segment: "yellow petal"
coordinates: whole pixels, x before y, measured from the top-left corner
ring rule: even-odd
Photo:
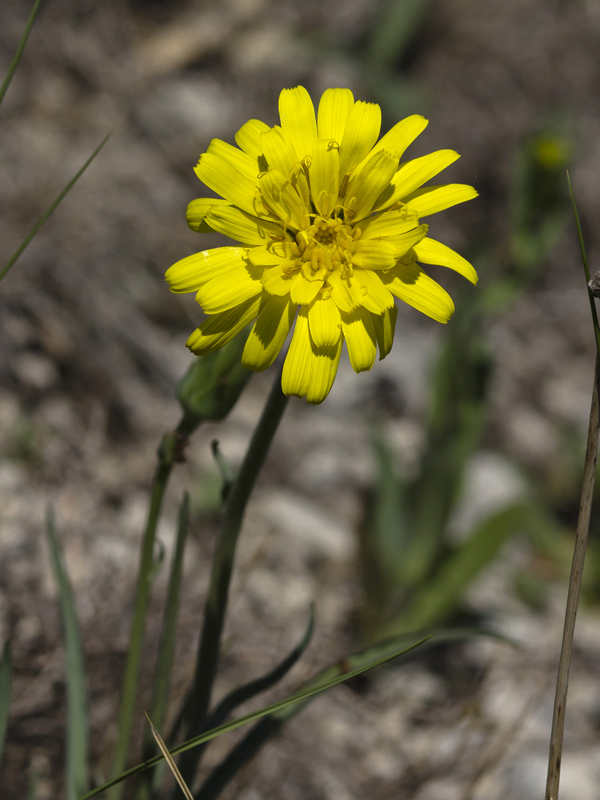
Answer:
[[[340,146],[340,175],[343,176],[353,170],[369,152],[377,140],[381,125],[381,110],[378,105],[359,101],[350,110]]]
[[[395,305],[392,308],[388,309],[380,316],[374,315],[372,319],[373,323],[379,351],[379,360],[383,360],[388,355],[392,348],[398,311]]]
[[[206,221],[206,216],[211,208],[220,205],[228,206],[230,205],[226,200],[211,198],[199,198],[191,201],[188,205],[186,213],[186,220],[191,230],[198,232],[204,233],[213,231]]]
[[[412,230],[402,234],[390,237],[386,237],[385,241],[394,245],[396,258],[400,258],[404,255],[419,242],[425,237],[428,231],[428,225],[423,224]]]
[[[381,150],[367,160],[361,172],[355,171],[350,178],[345,194],[344,207],[351,212],[353,222],[360,220],[369,215],[377,199],[396,173],[398,165],[398,159],[385,151]]]
[[[445,266],[461,274],[471,282],[476,285],[478,281],[478,276],[472,265],[464,258],[447,246],[435,240],[428,238],[424,238],[421,242],[413,247],[417,260],[423,263],[439,265]]]
[[[250,156],[241,150],[219,139],[213,139],[208,148],[208,153],[214,154],[223,158],[231,164],[243,175],[256,185],[258,184],[258,173],[261,171],[258,166],[257,159]]]
[[[360,222],[356,227],[361,229],[361,240],[400,235],[415,229],[418,225],[418,219],[415,213],[407,214],[406,210],[402,209],[378,214]]]
[[[342,279],[338,272],[334,271],[328,275],[327,281],[331,291],[331,296],[338,307],[341,311],[350,312],[362,304],[363,297],[362,288],[358,281],[352,278],[348,279]]]
[[[185,345],[197,355],[205,355],[215,351],[230,341],[250,322],[257,316],[262,300],[258,297],[247,301],[242,304],[223,313],[208,317],[190,336]]]
[[[263,268],[257,267],[246,261],[242,266],[230,271],[225,275],[219,275],[202,286],[197,293],[196,300],[207,314],[215,314],[228,310],[263,292],[261,280]]]
[[[264,155],[268,164],[269,168],[276,169],[285,177],[289,177],[291,173],[299,162],[293,144],[288,140],[284,138],[279,128],[275,127],[264,132],[261,136],[261,143]]]
[[[419,189],[411,193],[405,200],[408,209],[417,213],[420,218],[442,211],[457,204],[476,198],[479,194],[473,187],[461,184],[447,184],[449,185],[431,186]]]
[[[373,313],[378,315],[382,314],[385,310],[394,307],[395,303],[394,298],[387,288],[384,285],[379,274],[369,270],[361,269],[355,273],[356,280],[367,290],[363,297],[363,304],[364,308]]]
[[[400,121],[381,138],[373,148],[373,152],[383,149],[391,153],[399,159],[408,147],[423,131],[428,126],[428,120],[420,115],[412,115]]]
[[[317,139],[317,128],[313,103],[306,89],[301,86],[290,89],[285,89],[280,93],[279,102],[279,110],[282,127],[285,135],[294,145],[298,159],[301,160],[312,153],[313,146]]]
[[[251,262],[256,265],[267,266],[271,266],[280,265],[287,260],[290,253],[290,246],[284,242],[271,242],[264,245],[251,248],[248,252],[248,257]]]
[[[280,351],[290,331],[297,308],[286,298],[276,297],[267,297],[263,302],[258,318],[250,333],[243,352],[241,360],[242,366],[257,371],[262,371],[272,364]]]
[[[308,227],[308,212],[296,190],[291,184],[279,171],[273,169],[260,177],[260,189],[267,205],[285,225],[298,230],[304,227]]]
[[[287,395],[302,397],[306,395],[309,383],[312,352],[309,332],[307,308],[301,307],[297,316],[293,335],[289,350],[285,360],[282,375],[282,391]]]
[[[245,176],[228,161],[221,156],[214,153],[203,153],[195,170],[200,180],[207,186],[233,204],[252,214],[256,214],[255,206],[257,190],[255,184]]]
[[[310,375],[306,395],[307,402],[314,405],[318,405],[326,399],[333,385],[337,373],[342,347],[343,340],[340,335],[337,344],[330,346],[317,347],[313,342],[310,363]]]
[[[353,93],[348,89],[336,88],[329,88],[322,94],[318,110],[318,135],[320,139],[332,139],[341,143],[349,113],[354,103]]]
[[[382,274],[382,281],[393,294],[406,303],[439,322],[446,323],[454,313],[454,304],[451,298],[445,290],[428,276],[414,261],[408,264],[400,264],[388,273]]]
[[[270,129],[266,123],[255,119],[251,119],[242,126],[235,135],[236,142],[240,148],[250,156],[256,159],[262,154],[261,133]]]
[[[282,228],[274,223],[253,216],[231,205],[213,206],[206,216],[206,222],[211,229],[242,243],[250,245],[260,245],[273,242],[271,236],[282,237]]]
[[[272,295],[281,296],[289,295],[292,283],[297,273],[283,273],[280,265],[265,269],[261,281],[266,292]]]
[[[167,270],[165,277],[171,291],[175,293],[183,293],[196,291],[203,285],[218,275],[225,275],[245,265],[246,261],[246,252],[243,248],[231,247],[223,247],[203,251],[187,257],[177,262]]]
[[[396,251],[396,247],[388,241],[383,239],[370,239],[364,240],[361,238],[355,244],[355,248],[352,257],[352,262],[354,266],[364,269],[372,269],[385,270],[390,269],[395,266],[397,260]]]
[[[384,190],[374,206],[375,209],[384,208],[404,199],[422,185],[458,159],[460,155],[452,150],[440,150],[428,155],[414,159],[403,164],[393,178],[390,187]]]
[[[325,217],[329,216],[337,203],[339,182],[339,160],[338,147],[332,145],[332,140],[321,139],[316,143],[313,153],[313,157],[310,169],[310,182],[313,201],[318,212]]]
[[[331,297],[325,298],[321,292],[309,306],[308,315],[310,333],[314,344],[318,347],[335,345],[340,338],[341,332],[341,318],[339,309]]]
[[[346,342],[351,365],[356,373],[370,370],[375,362],[376,354],[376,336],[370,312],[363,308],[358,308],[350,313],[342,312],[341,316],[342,322],[342,329]]]
[[[305,278],[303,274],[299,273],[294,278],[291,285],[291,292],[290,296],[292,301],[299,305],[307,305],[311,303],[317,295],[323,284],[323,280],[316,280],[310,281]]]

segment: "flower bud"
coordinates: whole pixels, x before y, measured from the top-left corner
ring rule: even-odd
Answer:
[[[241,366],[241,356],[250,330],[250,325],[219,350],[210,354],[196,357],[177,387],[177,397],[184,412],[184,416],[178,430],[187,437],[204,421],[220,421],[226,417],[237,401],[253,372]]]

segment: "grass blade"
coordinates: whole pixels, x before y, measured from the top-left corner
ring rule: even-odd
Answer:
[[[431,637],[425,637],[417,640],[415,636],[405,636],[400,639],[404,643],[401,647],[397,642],[386,643],[379,648],[372,648],[368,653],[378,652],[383,655],[375,660],[367,661],[365,653],[345,659],[336,669],[336,675],[329,680],[322,680],[316,685],[309,686],[284,699],[218,727],[182,743],[170,750],[172,756],[192,749],[203,743],[211,740],[270,714],[281,711],[291,705],[302,703],[319,694],[339,684],[386,663],[418,646]],[[151,768],[164,759],[160,755],[133,767],[107,783],[96,788],[82,796],[79,800],[86,800],[103,792],[127,778]],[[346,669],[351,664],[357,664],[356,668]]]
[[[161,752],[173,774],[184,795],[187,800],[195,800],[183,779],[171,755],[162,738],[152,722],[147,713],[146,717],[149,723],[152,734],[156,741]]]
[[[9,719],[10,701],[12,678],[12,664],[10,643],[6,642],[3,649],[2,657],[0,661],[0,760],[1,762],[5,742]]]
[[[175,549],[172,562],[159,649],[151,708],[152,717],[160,727],[163,727],[167,708],[171,675],[176,643],[176,632],[179,608],[179,601],[183,567],[183,560],[189,525],[189,494],[185,492],[179,512],[178,526]]]
[[[213,729],[223,724],[233,710],[248,700],[269,689],[282,679],[294,666],[306,650],[313,635],[315,619],[314,607],[312,607],[307,628],[301,640],[285,659],[267,674],[249,683],[234,690],[219,703],[209,717],[205,725],[199,730],[195,731],[193,735],[199,735],[205,730]],[[208,743],[196,748],[202,752]]]
[[[36,0],[33,8],[18,46],[15,55],[12,60],[5,78],[0,88],[0,104],[1,104],[8,89],[23,53],[36,18],[41,4],[41,0]]]
[[[53,511],[49,508],[47,514],[47,524],[46,528],[54,574],[59,593],[58,597],[65,642],[67,689],[67,751],[66,772],[67,798],[74,800],[88,787],[88,751],[89,731],[88,704],[84,655],[75,603],[56,533]]]
[[[150,708],[151,718],[157,721],[158,727],[163,727],[166,715],[175,649],[180,590],[183,570],[183,560],[189,525],[189,494],[185,491],[180,508],[175,548],[172,561],[166,600],[157,662],[155,671],[153,693]],[[146,774],[136,796],[137,800],[142,800],[150,796],[153,779],[153,771]],[[151,737],[145,737],[143,756],[145,760],[151,757],[155,752],[152,736],[157,739],[151,722]]]
[[[69,182],[27,235],[21,244],[13,254],[0,273],[0,281],[4,278],[42,226],[52,214],[60,203],[72,188],[99,153],[106,143],[112,134],[108,134],[94,151],[81,168]]]

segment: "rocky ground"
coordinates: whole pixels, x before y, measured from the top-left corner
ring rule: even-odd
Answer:
[[[161,277],[172,262],[217,240],[199,239],[184,225],[185,204],[201,192],[191,168],[212,137],[227,139],[250,116],[274,122],[279,89],[302,82],[316,98],[329,85],[348,85],[364,100],[376,91],[364,54],[383,3],[243,0],[190,2],[56,1],[45,5],[0,115],[0,240],[4,259],[106,132],[114,133],[103,152],[0,287],[0,637],[12,637],[15,665],[11,726],[1,781],[3,799],[21,798],[36,775],[39,800],[63,797],[64,657],[43,525],[47,502],[53,503],[81,618],[90,676],[94,762],[99,773],[107,769],[115,730],[120,673],[125,657],[140,536],[157,441],[179,416],[172,389],[191,359],[183,345],[199,316],[192,297],[170,296]],[[411,800],[532,800],[543,795],[553,686],[566,588],[557,582],[546,605],[534,612],[514,595],[512,575],[530,559],[526,545],[516,540],[468,592],[471,606],[522,647],[480,641],[404,662],[356,686],[338,688],[309,707],[244,770],[225,796],[242,800],[392,798]],[[374,468],[369,442],[369,423],[374,413],[409,470],[421,453],[429,371],[445,330],[403,307],[393,353],[370,373],[356,376],[344,361],[332,393],[320,408],[292,400],[248,512],[237,565],[218,693],[268,669],[299,637],[313,599],[319,616],[315,642],[276,696],[359,645],[353,624],[363,602],[357,567],[357,530]],[[585,219],[590,261],[597,264],[599,241],[593,221],[600,213],[599,5],[593,0],[568,4],[534,0],[508,0],[500,5],[451,0],[429,3],[423,25],[395,69],[417,85],[430,125],[411,155],[449,146],[464,154],[447,179],[475,184],[482,198],[435,221],[435,235],[460,250],[491,239],[502,271],[514,147],[550,116],[564,119],[574,145],[572,175]],[[524,473],[536,475],[548,490],[565,491],[564,430],[585,433],[593,364],[593,345],[575,237],[568,229],[531,288],[488,326],[496,364],[488,426],[456,516],[456,528],[524,491]],[[272,377],[273,371],[256,377],[226,424],[200,429],[170,487],[159,537],[170,547],[181,491],[190,489],[194,512],[186,566],[173,701],[175,708],[191,675],[215,526],[218,480],[208,444],[216,436],[232,464],[240,460]],[[580,613],[565,746],[561,800],[600,800],[600,612],[592,605]],[[31,4],[15,1],[0,8],[0,64],[8,64]],[[165,574],[155,584],[148,642],[148,663],[157,644]],[[207,766],[216,763],[230,742],[222,738],[208,751]],[[455,292],[459,281],[439,270],[435,277]],[[493,280],[483,262],[481,284]]]

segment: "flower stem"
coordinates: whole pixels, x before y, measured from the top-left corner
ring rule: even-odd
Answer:
[[[177,429],[164,435],[157,452],[158,462],[154,476],[146,525],[141,547],[134,613],[130,636],[128,652],[122,688],[118,736],[113,758],[113,775],[120,775],[126,767],[134,715],[146,617],[154,569],[154,549],[157,525],[160,515],[164,496],[173,465],[180,460],[182,451],[186,438],[181,422]],[[118,784],[111,789],[108,795],[109,800],[119,800],[124,785]]]
[[[217,539],[213,557],[210,584],[205,606],[204,622],[199,647],[193,684],[187,703],[186,714],[187,739],[205,722],[208,713],[220,652],[220,645],[227,607],[229,589],[237,544],[247,504],[287,404],[288,399],[281,390],[281,373],[278,373],[268,396],[260,419],[252,437],[242,464],[228,494],[223,517]],[[180,769],[186,783],[192,785],[199,759],[196,751],[190,750],[183,756]]]
[[[563,636],[558,671],[551,735],[546,794],[546,800],[558,800],[564,728],[569,676],[576,618],[580,594],[590,519],[595,479],[600,422],[598,390],[598,382],[600,375],[600,360],[597,356],[589,423],[581,500],[566,608]]]

